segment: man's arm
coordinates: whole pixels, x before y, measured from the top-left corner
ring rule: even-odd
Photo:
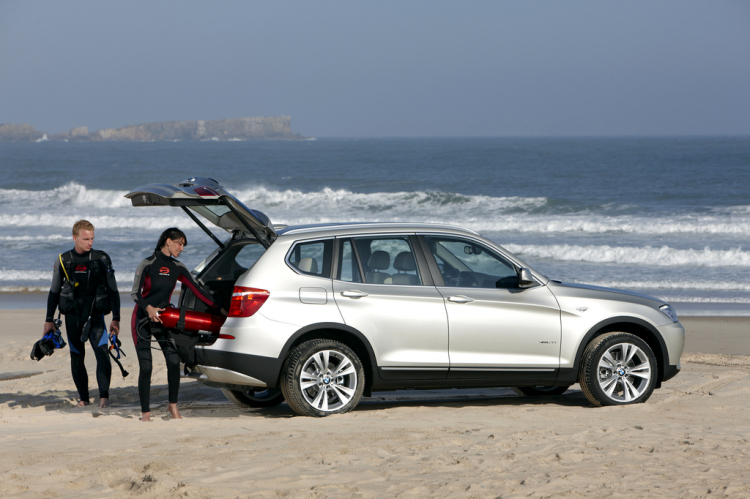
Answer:
[[[112,320],[118,322],[120,321],[120,308],[121,306],[119,292],[115,276],[115,272],[110,258],[108,254],[102,251],[104,258],[106,278],[108,292],[112,308]]]
[[[53,276],[47,302],[47,309],[43,333],[45,334],[55,328],[53,323],[55,311],[58,307],[62,282],[61,272],[59,258],[55,260],[53,267]]]

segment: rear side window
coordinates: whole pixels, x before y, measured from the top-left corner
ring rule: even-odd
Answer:
[[[422,285],[422,280],[416,263],[409,236],[393,236],[391,237],[359,237],[354,239],[358,256],[361,260],[362,266],[364,270],[366,283],[375,284],[404,285]]]
[[[333,243],[332,239],[314,241],[297,243],[292,249],[288,257],[288,263],[298,271],[304,274],[313,276],[331,278],[331,264]]]
[[[340,240],[339,253],[339,268],[337,274],[337,279],[345,282],[362,283],[359,267],[356,256],[354,253],[351,240],[347,239],[344,240]]]

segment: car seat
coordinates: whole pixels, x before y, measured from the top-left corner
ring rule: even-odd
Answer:
[[[381,271],[390,268],[390,255],[385,251],[379,250],[373,252],[368,261],[368,267],[374,270],[366,272],[366,277],[367,283],[378,284],[384,284],[386,279],[391,278],[390,274],[382,272]]]

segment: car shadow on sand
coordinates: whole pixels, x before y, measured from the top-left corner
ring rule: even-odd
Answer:
[[[561,395],[549,396],[520,396],[507,389],[491,389],[484,392],[473,390],[439,390],[435,391],[417,390],[386,392],[374,392],[371,397],[364,397],[353,411],[361,413],[401,408],[430,407],[460,408],[513,406],[526,407],[548,405],[589,408],[593,407],[580,390],[572,389]],[[100,409],[97,389],[91,389],[91,405],[77,408],[78,394],[75,390],[51,390],[36,394],[12,393],[0,393],[0,404],[6,404],[10,409],[37,408],[43,407],[45,411],[53,411],[69,413],[91,413],[92,417],[117,416],[128,419],[140,417],[140,408],[137,388],[133,386],[110,388],[110,408]],[[250,409],[238,407],[224,397],[220,391],[197,384],[185,383],[181,386],[179,408],[184,418],[291,418],[297,416],[286,403],[273,407]],[[167,384],[151,386],[151,400],[152,418],[169,419],[167,412]]]

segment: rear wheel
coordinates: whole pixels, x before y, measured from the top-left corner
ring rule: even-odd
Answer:
[[[355,407],[361,398],[364,388],[365,376],[363,367],[356,353],[346,345],[338,341],[321,339],[308,341],[298,346],[290,353],[285,362],[282,371],[281,389],[288,404],[296,414],[307,416],[320,417],[349,412]]]
[[[247,389],[239,390],[224,388],[222,390],[226,397],[231,401],[240,407],[245,408],[260,408],[276,406],[280,404],[284,401],[284,397],[280,389],[269,389],[248,387]]]
[[[612,332],[596,337],[585,349],[581,359],[579,375],[579,383],[584,394],[591,403],[597,406],[624,405],[645,402],[652,394],[656,384],[658,373],[657,361],[651,349],[645,341],[632,334],[621,332]]]
[[[513,389],[518,395],[525,396],[551,396],[563,394],[570,386],[527,386],[525,387],[514,387]]]

